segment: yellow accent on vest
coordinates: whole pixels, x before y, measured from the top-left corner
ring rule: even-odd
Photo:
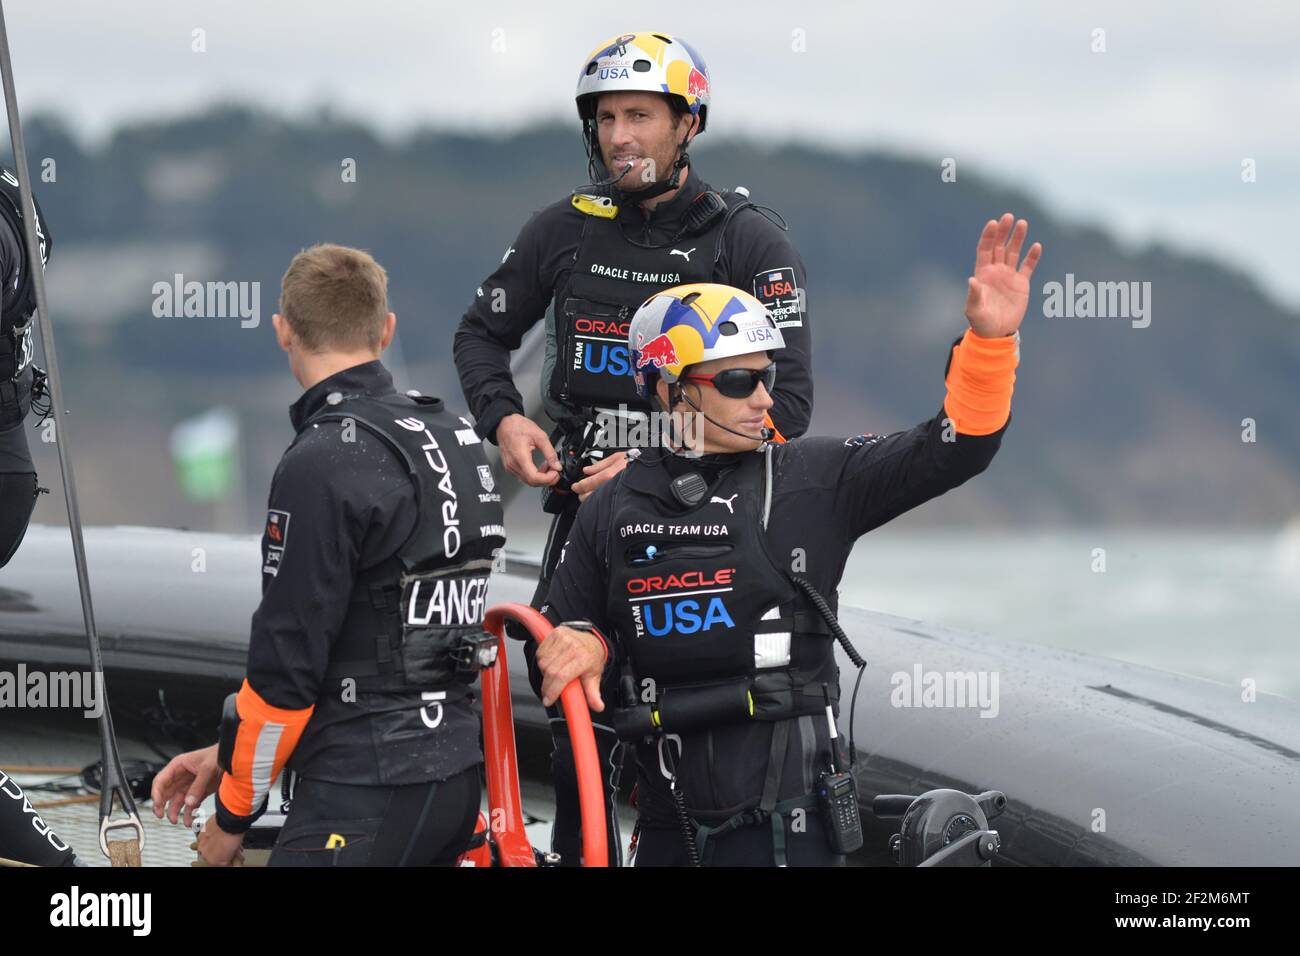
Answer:
[[[607,219],[614,219],[618,213],[618,207],[610,199],[582,194],[574,194],[571,201],[574,207],[585,214]]]
[[[331,833],[324,848],[331,849],[340,848],[346,846],[346,841],[344,837],[336,833]]]

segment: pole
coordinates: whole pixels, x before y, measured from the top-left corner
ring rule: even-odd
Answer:
[[[102,654],[95,626],[87,566],[66,425],[63,418],[68,414],[63,401],[43,272],[43,260],[36,228],[37,220],[13,77],[13,66],[2,1],[0,4],[0,69],[17,178],[19,182],[27,257],[34,281],[37,304],[36,318],[47,366],[51,411],[55,421],[55,436],[68,516],[87,640],[96,684],[104,699],[102,713],[98,720],[101,745],[102,771],[99,842],[102,853],[116,864],[139,866],[146,838],[129,787],[125,784],[104,684]],[[112,841],[128,844],[110,855],[107,834],[114,829],[130,828],[135,831],[134,839]],[[117,795],[127,819],[112,821],[113,796]]]

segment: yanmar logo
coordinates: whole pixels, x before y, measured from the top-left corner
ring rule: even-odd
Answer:
[[[718,569],[713,575],[700,571],[687,571],[679,575],[653,576],[642,578],[633,578],[627,582],[627,591],[631,594],[643,594],[724,586],[729,587],[733,582],[734,568]]]

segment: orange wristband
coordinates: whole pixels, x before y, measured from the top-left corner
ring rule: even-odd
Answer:
[[[968,328],[961,342],[954,346],[952,360],[946,382],[948,388],[943,408],[958,433],[974,436],[988,435],[1001,429],[1008,422],[1019,354],[1019,334],[992,339],[981,338]]]

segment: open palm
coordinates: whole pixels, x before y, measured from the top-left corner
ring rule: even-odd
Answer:
[[[965,308],[965,314],[975,334],[985,338],[995,338],[1011,334],[1021,326],[1028,304],[1030,278],[1041,256],[1043,246],[1036,242],[1029,249],[1023,261],[1018,261],[1029,226],[1025,220],[1015,221],[1011,213],[1006,213],[998,220],[990,220],[985,224],[978,243],[974,274],[968,280],[968,297]]]

